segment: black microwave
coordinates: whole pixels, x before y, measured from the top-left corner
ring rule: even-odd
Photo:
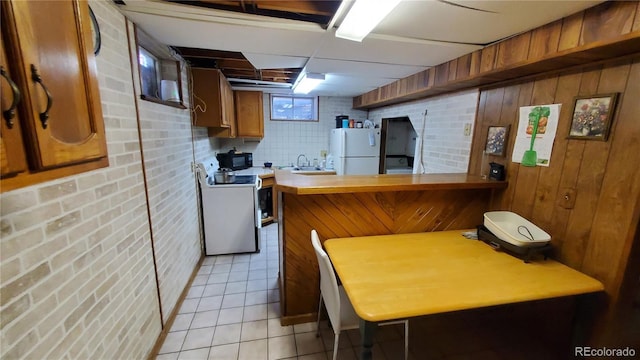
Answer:
[[[229,168],[233,170],[238,170],[245,169],[249,168],[253,166],[253,162],[252,153],[242,152],[236,152],[232,151],[225,153],[217,153],[216,157],[219,163],[219,168]]]

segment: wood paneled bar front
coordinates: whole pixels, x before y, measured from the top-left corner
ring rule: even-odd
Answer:
[[[507,187],[507,182],[488,180],[465,174],[379,175],[354,175],[346,176],[324,175],[305,176],[285,171],[276,171],[276,190],[278,194],[279,243],[280,259],[280,301],[283,325],[313,321],[317,315],[319,292],[319,281],[318,266],[310,240],[310,230],[316,229],[322,241],[330,238],[411,233],[472,228],[483,222],[483,213],[489,209],[493,192]]]

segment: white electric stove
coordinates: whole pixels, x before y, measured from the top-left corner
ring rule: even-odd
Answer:
[[[261,179],[255,175],[235,175],[236,182],[228,184],[216,184],[211,169],[208,173],[202,164],[198,164],[198,177],[200,186],[205,245],[205,255],[211,255],[232,254],[254,252],[259,252],[261,219],[260,208],[258,204],[258,191],[262,185]]]

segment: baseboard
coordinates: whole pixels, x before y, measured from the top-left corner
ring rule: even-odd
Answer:
[[[317,321],[317,313],[307,313],[309,314],[304,314],[292,316],[282,316],[280,320],[281,320],[281,325],[283,326],[292,325]]]
[[[163,328],[156,341],[152,350],[146,360],[155,360],[159,351],[162,346],[167,335],[172,326],[179,311],[199,270],[200,269],[205,257],[206,256],[202,255],[194,269],[191,275],[189,280],[186,285],[179,297],[177,303],[167,320],[166,324],[164,324]]]

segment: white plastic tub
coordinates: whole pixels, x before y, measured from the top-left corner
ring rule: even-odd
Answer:
[[[551,239],[550,235],[526,219],[515,213],[507,211],[494,211],[484,213],[484,226],[497,237],[502,240],[517,246],[527,246],[529,247],[542,246],[548,243]]]

